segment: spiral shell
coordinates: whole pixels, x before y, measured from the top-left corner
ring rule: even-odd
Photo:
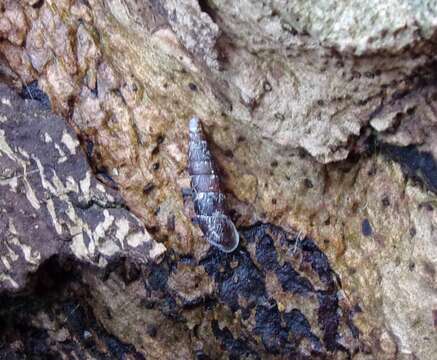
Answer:
[[[221,190],[219,177],[201,125],[200,121],[197,117],[193,117],[189,123],[189,140],[188,169],[191,179],[191,185],[193,192],[193,197],[194,207],[196,214],[196,219],[207,241],[221,250],[225,252],[232,252],[237,248],[239,241],[239,235],[234,224],[227,214],[225,202],[225,196]]]

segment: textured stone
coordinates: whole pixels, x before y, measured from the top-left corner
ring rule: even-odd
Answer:
[[[94,177],[73,131],[58,117],[52,114],[46,107],[35,100],[22,100],[10,89],[2,85],[0,89],[0,192],[0,227],[1,231],[0,252],[0,290],[22,291],[29,274],[36,271],[40,265],[53,256],[65,257],[70,256],[97,266],[104,267],[112,258],[128,255],[141,262],[155,259],[164,252],[164,247],[154,241],[138,220],[128,212],[118,194],[98,183]]]
[[[218,52],[217,54],[216,43],[220,33],[219,27],[214,22],[207,13],[203,12],[200,7],[198,1],[194,0],[186,1],[182,2],[173,0],[162,1],[162,5],[165,10],[166,16],[174,32],[178,34],[181,41],[184,46],[197,57],[206,63],[206,65],[217,70],[219,69]]]
[[[146,264],[141,280],[133,280],[111,261],[106,268],[109,278],[100,278],[91,271],[83,281],[94,291],[89,304],[107,330],[156,359],[182,352],[186,358],[223,356],[255,358],[258,353],[268,357],[293,356],[293,349],[303,356],[318,349],[329,358],[345,358],[341,345],[356,359],[433,358],[436,352],[435,317],[435,196],[436,190],[435,2],[408,3],[400,1],[344,2],[222,1],[150,2],[91,0],[85,2],[45,0],[36,7],[22,5],[27,19],[25,50],[14,44],[14,55],[1,60],[1,70],[17,83],[20,78],[37,81],[49,96],[54,108],[75,126],[96,176],[110,188],[119,190],[129,207],[146,225],[148,232],[170,249],[163,264]],[[192,205],[186,189],[190,185],[186,170],[187,122],[191,115],[200,116],[218,166],[233,218],[241,234],[264,223],[273,224],[296,240],[289,242],[280,237],[241,243],[238,252],[227,258],[212,252],[196,226],[191,223]],[[336,279],[331,288],[326,286],[298,243],[310,237],[327,259]],[[11,47],[2,34],[2,49]],[[323,291],[325,302],[318,301],[317,294]],[[32,71],[24,60],[31,59]]]
[[[227,93],[233,106],[233,116],[239,120],[256,127],[262,135],[283,146],[304,148],[321,162],[329,162],[346,158],[350,150],[350,144],[368,124],[373,112],[384,102],[389,110],[394,86],[404,83],[405,93],[411,92],[415,87],[409,76],[427,61],[427,54],[431,51],[436,32],[437,18],[434,0],[417,7],[403,1],[340,2],[300,1],[287,2],[274,0],[265,2],[247,0],[236,3],[232,1],[211,2],[207,10],[224,34],[217,42],[216,46],[222,53],[222,72],[216,75],[228,85]],[[192,30],[184,28],[180,19],[181,27],[171,26],[183,43]],[[432,113],[427,123],[435,117]],[[173,18],[170,23],[179,21]]]

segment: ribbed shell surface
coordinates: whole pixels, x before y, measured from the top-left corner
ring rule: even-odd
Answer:
[[[194,206],[196,214],[196,219],[207,241],[221,250],[225,252],[231,252],[237,248],[239,241],[239,236],[234,224],[227,214],[225,202],[225,197],[221,190],[220,184],[220,180],[199,119],[194,117],[190,120],[189,127],[189,141],[188,164],[188,171],[190,175]]]

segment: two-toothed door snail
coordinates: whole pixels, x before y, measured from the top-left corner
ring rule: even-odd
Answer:
[[[196,221],[201,229],[207,241],[221,250],[225,252],[232,252],[237,248],[239,241],[239,235],[235,226],[227,213],[225,201],[225,196],[221,190],[220,181],[216,167],[205,137],[200,120],[196,117],[192,117],[189,123],[189,138],[188,169],[191,179],[191,184],[194,207],[196,215]]]

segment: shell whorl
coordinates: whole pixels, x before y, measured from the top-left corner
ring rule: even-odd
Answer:
[[[189,123],[189,138],[188,169],[191,179],[191,185],[193,192],[193,199],[196,219],[207,241],[221,250],[225,252],[232,252],[237,248],[239,241],[239,235],[234,224],[227,214],[225,202],[225,196],[221,190],[219,177],[202,128],[201,122],[197,117],[193,117]]]

